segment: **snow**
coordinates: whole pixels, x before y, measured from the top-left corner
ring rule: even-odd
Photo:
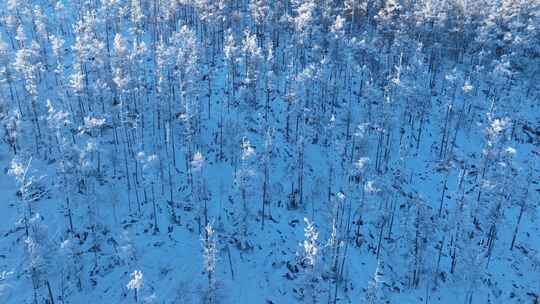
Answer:
[[[11,1],[0,3],[0,196],[0,303],[335,303],[537,303],[540,296],[540,235],[537,212],[540,190],[540,92],[536,73],[539,67],[536,0],[525,1],[515,15],[491,3],[473,13],[445,9],[461,3],[447,0],[440,7],[429,0],[416,2],[264,1]]]

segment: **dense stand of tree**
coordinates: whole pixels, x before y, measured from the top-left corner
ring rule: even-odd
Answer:
[[[0,4],[0,120],[3,130],[3,144],[12,161],[8,172],[15,178],[20,220],[8,234],[15,234],[28,259],[21,273],[33,283],[32,303],[68,303],[71,295],[97,283],[107,264],[140,265],[135,251],[127,256],[105,254],[131,242],[109,232],[139,222],[150,235],[171,234],[181,228],[201,237],[207,285],[204,302],[218,303],[219,267],[235,277],[230,251],[251,252],[258,236],[291,217],[306,218],[305,239],[297,259],[287,260],[287,279],[294,281],[296,296],[307,303],[359,302],[348,295],[355,274],[349,270],[351,255],[369,255],[378,265],[366,291],[366,303],[383,303],[393,291],[425,288],[425,297],[449,281],[467,283],[467,299],[473,304],[476,286],[497,255],[520,251],[527,260],[527,242],[519,237],[523,222],[538,209],[540,121],[540,1],[376,0],[289,0],[285,1],[201,0],[151,0],[49,1],[8,0]],[[47,234],[47,219],[39,214],[39,203],[51,199],[55,211],[64,221],[60,236]],[[135,302],[141,302],[142,274],[134,273],[128,289],[135,289]],[[55,255],[63,258],[61,267],[54,267]],[[105,214],[113,214],[114,222],[103,220]]]

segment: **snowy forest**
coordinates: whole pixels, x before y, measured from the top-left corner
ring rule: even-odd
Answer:
[[[267,304],[297,303],[354,304],[478,304],[540,303],[540,5],[540,0],[0,0],[0,285],[0,304],[120,303]]]

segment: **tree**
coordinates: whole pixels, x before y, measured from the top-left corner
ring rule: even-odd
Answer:
[[[159,208],[158,203],[156,200],[155,188],[155,184],[159,177],[158,174],[158,158],[156,154],[147,155],[143,152],[139,152],[137,157],[141,164],[142,178],[142,182],[145,200],[145,202],[149,200],[148,196],[151,195],[150,201],[152,201],[153,233],[156,234],[160,231],[158,223],[158,210]],[[147,193],[147,188],[150,184],[150,194]]]
[[[29,171],[32,160],[30,157],[26,165],[13,158],[8,173],[15,177],[19,187],[16,194],[24,205],[23,218],[23,222],[25,233],[25,240],[24,240],[28,263],[28,273],[30,273],[33,289],[33,295],[35,303],[40,289],[44,284],[47,288],[49,300],[54,304],[54,301],[48,277],[48,270],[50,266],[51,259],[49,255],[53,244],[49,244],[46,226],[42,224],[42,216],[33,209],[33,203],[42,199],[45,194],[40,185],[38,180],[33,177]]]
[[[240,195],[241,205],[241,210],[238,211],[243,216],[239,219],[239,224],[241,231],[242,240],[238,245],[240,249],[244,250],[251,249],[251,244],[248,238],[250,209],[249,201],[253,195],[253,191],[257,188],[253,185],[256,179],[255,163],[257,159],[255,154],[256,152],[249,140],[244,137],[240,144],[240,167],[234,172],[235,182]]]
[[[32,157],[30,157],[25,165],[17,159],[12,159],[10,169],[9,167],[8,173],[14,177],[18,185],[17,195],[21,202],[24,206],[23,217],[23,222],[25,230],[26,237],[30,236],[29,225],[29,219],[34,216],[34,212],[32,206],[32,202],[40,199],[42,195],[37,195],[34,193],[36,184],[33,176],[27,176],[32,161]]]
[[[16,52],[16,56],[13,65],[16,71],[20,73],[24,82],[24,89],[30,100],[30,109],[32,117],[31,120],[33,123],[35,138],[36,150],[39,154],[39,143],[41,140],[41,130],[38,113],[42,110],[38,108],[38,78],[39,73],[43,67],[38,50],[39,47],[35,41],[30,42],[30,47],[26,48],[24,42],[24,38],[20,38],[21,44],[21,48]],[[20,114],[24,115],[26,111],[25,111]],[[23,33],[22,29],[20,32]]]
[[[33,288],[34,302],[37,302],[38,297],[41,287],[46,287],[48,302],[54,304],[55,302],[50,283],[48,278],[52,260],[51,255],[55,255],[51,248],[54,248],[48,239],[46,227],[41,223],[42,217],[38,212],[33,217],[29,219],[30,234],[24,241],[29,265],[28,266]]]
[[[305,225],[304,234],[305,239],[301,244],[303,251],[301,257],[301,262],[306,268],[305,286],[306,292],[304,299],[307,303],[318,303],[317,289],[316,289],[319,278],[318,270],[317,270],[319,255],[319,250],[320,246],[318,240],[319,234],[313,223],[306,218],[304,218]]]
[[[17,140],[18,142],[18,135],[19,137],[21,119],[19,111],[13,111],[13,113],[7,113],[3,119],[3,124],[5,135],[4,139],[13,151],[13,155],[17,155],[19,150]]]
[[[208,223],[205,228],[201,239],[203,247],[204,271],[207,275],[208,283],[208,287],[204,302],[210,304],[216,303],[216,282],[215,275],[217,260],[218,260],[217,256],[218,252],[215,233],[214,229],[210,223]]]
[[[194,202],[198,207],[197,221],[199,227],[199,231],[203,231],[201,230],[208,226],[208,195],[206,187],[206,180],[204,175],[203,168],[205,160],[201,152],[196,152],[193,157],[191,161],[190,170],[188,174],[191,175],[191,189]],[[201,215],[204,219],[204,223],[201,223]]]
[[[52,147],[56,146],[58,154],[57,170],[58,174],[58,184],[61,185],[58,190],[63,193],[66,202],[65,207],[68,222],[67,226],[69,232],[74,233],[73,212],[70,202],[70,194],[74,189],[72,179],[76,174],[77,169],[75,168],[76,158],[75,154],[76,152],[72,144],[69,140],[71,125],[72,123],[67,112],[62,111],[55,108],[50,100],[47,100],[48,115],[47,118],[47,126],[51,133],[53,133],[49,143],[50,147],[49,154],[53,155]]]
[[[176,32],[171,36],[171,53],[174,59],[174,76],[179,85],[179,99],[178,103],[179,107],[178,112],[180,115],[186,145],[186,149],[185,153],[186,163],[193,154],[198,144],[202,118],[199,96],[199,85],[198,80],[200,76],[199,71],[199,53],[200,47],[192,30],[184,25]],[[174,90],[173,92],[173,102],[176,102]]]
[[[143,275],[141,271],[137,270],[135,270],[131,275],[131,279],[126,286],[129,290],[134,290],[134,295],[135,303],[138,303],[140,289],[143,287]]]
[[[244,33],[244,38],[242,42],[242,64],[244,68],[244,80],[240,90],[241,95],[240,98],[246,102],[241,105],[244,106],[240,109],[246,111],[248,115],[252,115],[252,111],[258,107],[258,90],[259,74],[262,57],[261,49],[257,46],[257,42],[255,34],[252,34],[248,29]]]
[[[366,296],[366,300],[368,304],[384,303],[385,299],[383,288],[382,284],[384,284],[384,262],[377,260],[377,266],[375,270],[374,274],[368,285]]]

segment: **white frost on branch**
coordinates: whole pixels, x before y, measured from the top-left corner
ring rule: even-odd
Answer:
[[[136,289],[137,290],[143,287],[143,276],[141,271],[137,270],[135,270],[131,275],[131,280],[128,282],[127,287],[130,290]]]
[[[205,271],[212,273],[215,271],[217,259],[217,249],[216,244],[214,238],[215,231],[210,223],[208,223],[205,228],[206,236],[202,238],[203,246],[204,267]]]
[[[199,151],[195,153],[191,162],[191,165],[194,171],[199,171],[202,169],[204,162],[204,158],[201,152]]]
[[[304,218],[306,225],[304,229],[304,233],[305,239],[302,244],[304,251],[304,260],[309,265],[313,267],[315,265],[319,248],[318,239],[318,233],[314,226],[313,222],[311,222],[306,218]]]

